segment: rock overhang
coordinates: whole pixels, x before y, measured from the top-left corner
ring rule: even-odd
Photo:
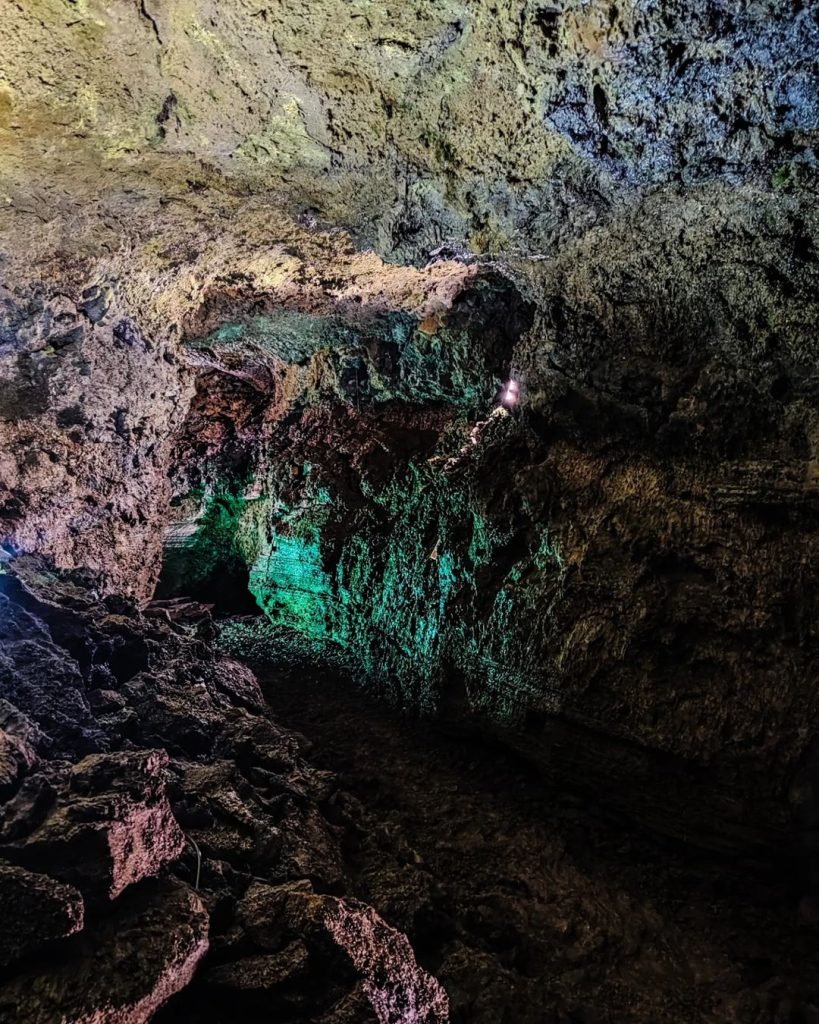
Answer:
[[[0,103],[3,266],[3,534],[24,550],[42,550],[63,565],[89,564],[145,601],[157,579],[169,504],[199,465],[197,488],[222,505],[214,518],[234,537],[236,520],[275,492],[283,503],[273,517],[313,581],[307,620],[321,623],[327,574],[349,590],[390,597],[329,623],[369,652],[395,627],[402,636],[385,671],[432,650],[419,676],[456,679],[451,689],[427,685],[423,697],[535,723],[557,710],[625,738],[739,770],[774,758],[778,786],[808,748],[796,722],[813,714],[804,686],[812,656],[801,623],[813,610],[817,460],[816,329],[816,105],[811,76],[816,25],[810,6],[602,4],[335,4],[276,9],[243,3],[88,3],[17,7],[3,29],[11,41]],[[533,305],[533,323],[510,324],[510,343],[473,377],[475,345],[454,345],[454,367],[439,352],[462,297],[485,290]],[[507,370],[525,384],[525,400],[512,416],[482,418]],[[778,724],[800,736],[781,759],[757,725],[770,706]],[[384,552],[375,541],[398,516],[413,544]],[[339,534],[361,525],[353,563],[346,563]],[[253,481],[260,442],[277,464]],[[488,263],[502,266],[516,284],[495,288]],[[386,480],[397,465],[408,474],[390,490]],[[783,681],[774,664],[798,666]]]

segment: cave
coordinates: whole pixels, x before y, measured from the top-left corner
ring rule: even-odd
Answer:
[[[7,4],[0,19],[0,907],[0,1024],[817,1024],[819,999],[819,7],[807,2],[540,0],[313,0],[32,0]]]

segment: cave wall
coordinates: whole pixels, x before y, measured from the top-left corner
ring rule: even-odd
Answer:
[[[60,197],[64,205],[138,163],[150,177],[160,173],[169,192],[188,181],[207,189],[224,174],[252,190],[276,193],[281,205],[356,231],[362,241],[398,258],[420,260],[440,244],[477,251],[550,255],[657,188],[708,188],[716,182],[782,191],[806,189],[815,179],[819,96],[816,84],[817,22],[815,4],[779,0],[710,0],[704,3],[589,0],[380,3],[325,1],[309,4],[261,4],[247,0],[144,0],[34,0],[10,7],[0,29],[3,54],[0,126],[11,142],[0,159],[8,196],[32,210],[54,190],[54,172],[71,185]]]
[[[501,400],[517,340],[531,327],[533,308],[508,280],[484,273],[457,297],[450,309],[434,318],[390,314],[355,332],[327,318],[257,317],[246,327],[220,328],[216,335],[188,342],[195,353],[207,352],[210,369],[199,391],[176,458],[177,521],[168,538],[164,584],[170,594],[196,585],[199,593],[214,593],[244,560],[247,586],[272,619],[311,635],[331,640],[356,653],[367,675],[386,683],[403,702],[435,709],[449,631],[448,592],[456,583],[451,554],[436,543],[458,519],[475,517],[481,530],[480,489],[457,465],[470,466],[469,449],[482,450],[484,433],[509,432],[495,413],[487,423],[478,419],[489,409],[505,415]],[[513,527],[505,525],[471,547],[488,548],[512,537]],[[230,420],[230,438],[212,445],[212,423]],[[434,562],[444,594],[430,592],[426,561]],[[229,367],[254,376],[255,388],[226,375]],[[482,550],[470,556],[475,565],[487,555]],[[267,404],[256,388],[267,389]]]
[[[181,593],[201,552],[217,585],[230,560],[273,622],[342,646],[365,677],[399,704],[507,729],[537,759],[557,751],[584,784],[646,795],[660,752],[689,774],[673,806],[659,793],[646,811],[651,825],[722,848],[759,844],[771,849],[792,846],[792,812],[814,820],[806,787],[794,784],[814,745],[817,587],[816,382],[812,367],[816,314],[809,204],[783,203],[760,212],[725,194],[716,207],[663,208],[627,218],[518,282],[529,298],[527,319],[500,317],[510,332],[501,363],[521,383],[521,405],[506,410],[500,400],[499,377],[480,370],[487,326],[481,307],[466,346],[457,347],[445,315],[434,327],[449,343],[433,351],[441,365],[424,380],[455,382],[454,393],[406,386],[399,359],[392,382],[360,371],[378,387],[352,387],[349,357],[379,363],[378,345],[339,334],[331,320],[319,345],[340,345],[341,355],[316,354],[296,368],[275,363],[294,354],[293,321],[270,318],[189,345],[210,351],[209,374],[179,462],[210,479],[210,488],[190,493],[185,472],[176,483],[192,508],[174,552]],[[228,367],[250,366],[258,383],[265,361],[288,383],[288,416],[272,415],[253,387],[219,382]],[[483,402],[457,401],[477,392],[446,364],[463,350],[483,384]],[[242,430],[225,446],[203,447],[201,439],[225,412]],[[417,329],[414,344],[429,345],[429,335]],[[620,760],[605,744],[620,743]]]
[[[793,847],[792,812],[812,817],[810,787],[793,785],[814,747],[815,702],[816,505],[799,485],[770,486],[767,465],[667,457],[663,451],[646,451],[643,431],[600,439],[569,417],[547,432],[537,420],[499,407],[484,421],[438,420],[402,409],[363,417],[352,407],[306,412],[261,454],[250,500],[222,494],[231,553],[243,561],[251,591],[274,624],[296,630],[307,639],[341,645],[360,677],[402,706],[498,729],[537,760],[552,759],[551,771],[569,772],[574,786],[629,799],[625,808],[655,828],[720,849],[760,847],[779,852]],[[411,426],[427,437],[420,449],[399,452],[385,474],[382,446]],[[204,519],[195,537],[194,551],[218,551],[218,536]],[[681,791],[670,798],[669,763]],[[186,556],[176,567],[185,581]]]
[[[172,490],[173,455],[199,376],[213,367],[207,346],[182,346],[186,339],[221,330],[228,348],[232,322],[281,316],[297,323],[336,323],[341,335],[367,334],[371,322],[382,315],[431,325],[475,277],[477,268],[446,260],[421,270],[386,264],[372,252],[358,252],[347,235],[298,225],[262,201],[227,195],[221,208],[194,192],[169,211],[160,192],[134,196],[128,189],[108,194],[109,203],[126,205],[96,222],[80,206],[63,221],[55,214],[41,231],[15,208],[7,208],[0,321],[0,537],[14,553],[45,553],[61,568],[94,567],[110,589],[149,598],[160,573],[164,532]],[[269,403],[266,360],[247,361],[245,348],[227,373],[252,380],[255,372],[263,375],[257,389]],[[273,401],[272,417],[285,414],[291,397],[304,383],[297,368]],[[334,381],[332,359],[326,377]]]
[[[116,300],[110,285],[89,284],[62,295],[40,287],[13,292],[4,288],[0,318],[0,513],[4,538],[15,552],[39,552],[63,567],[81,565],[105,572],[111,586],[148,596],[162,556],[156,540],[170,497],[167,469],[173,435],[183,422],[188,390],[177,360],[165,343],[146,334]]]
[[[9,548],[99,570],[102,587],[151,596],[167,539],[167,591],[249,581],[254,595],[275,621],[342,642],[399,701],[510,725],[543,753],[558,744],[549,722],[565,722],[628,748],[680,756],[740,795],[726,817],[774,837],[786,821],[787,786],[810,755],[816,708],[817,375],[816,8],[805,3],[532,3],[288,4],[41,0],[11,7],[0,28],[0,268],[0,537]],[[520,408],[497,413],[497,389],[508,371],[521,383]],[[488,287],[493,298],[464,327],[458,313]],[[808,787],[794,797],[808,828],[819,821]],[[480,329],[495,309],[507,326]]]

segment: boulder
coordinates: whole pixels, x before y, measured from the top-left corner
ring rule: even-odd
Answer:
[[[157,874],[163,865],[177,858],[184,847],[184,836],[173,814],[165,792],[164,770],[168,759],[164,751],[121,752],[88,756],[72,767],[57,792],[56,802],[40,824],[29,834],[3,845],[7,856],[35,869],[46,869],[57,877],[78,887],[87,898],[94,900],[114,899],[132,883]]]
[[[3,639],[0,655],[0,692],[21,713],[35,722],[59,752],[90,753],[104,749],[105,740],[92,716],[84,690],[84,683],[76,663],[53,643],[39,639],[7,640]]]
[[[208,995],[216,1004],[251,1013],[255,1012],[278,1016],[290,1015],[302,1006],[311,987],[305,984],[309,958],[308,950],[300,940],[294,940],[279,952],[245,957],[235,962],[220,965],[207,972],[205,979]]]
[[[221,760],[208,765],[176,764],[177,778],[173,786],[174,812],[207,857],[223,860],[241,868],[252,866],[255,871],[270,871],[279,861],[282,838],[270,809],[254,788],[250,786],[231,761]]]
[[[444,1021],[446,1000],[438,985],[417,966],[408,942],[363,905],[316,895],[312,888],[342,892],[346,886],[339,829],[323,812],[336,790],[335,778],[305,763],[299,738],[272,722],[254,675],[242,664],[215,656],[190,625],[143,617],[125,601],[99,601],[92,576],[56,572],[28,557],[6,578],[10,642],[0,645],[0,687],[9,682],[0,703],[0,859],[0,900],[14,924],[0,944],[0,1024],[141,1024],[175,993],[161,1020],[188,1024],[240,1017],[347,1024]],[[206,947],[211,955],[193,985],[187,985]]]
[[[0,1023],[24,1022],[34,1024],[144,1024],[169,997],[187,985],[208,946],[208,915],[199,897],[187,887],[175,881],[143,885],[122,898],[113,915],[101,919],[63,947],[59,956],[14,978],[0,988]]]
[[[276,887],[252,885],[238,907],[238,916],[249,936],[261,945],[273,945],[278,942],[282,926],[302,937],[310,951],[332,966],[338,952],[353,970],[379,1024],[444,1024],[449,1021],[448,999],[441,985],[418,965],[407,936],[391,927],[370,907],[356,900],[316,894],[307,882],[296,882]]]
[[[370,907],[358,901],[325,896],[313,898],[303,896],[295,898],[296,906],[301,901],[307,915],[321,925],[348,957],[361,976],[364,990],[380,1024],[446,1024],[449,1020],[449,1005],[445,991],[439,983],[417,965],[414,953],[406,935],[392,928]]]
[[[76,889],[45,875],[33,873],[15,865],[0,862],[0,902],[5,920],[14,925],[0,930],[0,966],[4,967],[48,943],[75,933],[83,927],[84,907],[82,896]]]

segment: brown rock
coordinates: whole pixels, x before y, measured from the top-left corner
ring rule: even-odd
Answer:
[[[363,985],[359,984],[356,988],[342,999],[318,1020],[317,1024],[378,1024],[379,1019],[373,1008]]]
[[[13,922],[13,927],[0,928],[0,966],[5,966],[55,939],[66,937],[83,928],[84,906],[81,894],[74,888],[44,875],[32,873],[14,865],[0,863],[0,905],[6,922]]]
[[[275,950],[281,947],[287,927],[285,917],[288,898],[292,895],[312,895],[312,887],[308,881],[298,881],[279,886],[272,886],[259,882],[252,883],[237,906],[236,917],[241,929],[255,945],[264,950]]]
[[[145,886],[128,894],[117,906],[117,913],[94,924],[64,948],[58,960],[49,967],[29,971],[0,988],[0,1023],[24,1022],[37,1024],[144,1024],[171,995],[188,984],[198,963],[208,948],[208,916],[197,894],[181,884],[169,882]]]
[[[275,954],[247,957],[234,963],[222,965],[208,972],[208,983],[241,990],[268,990],[286,981],[303,972],[307,964],[308,952],[303,943],[297,940],[289,944],[286,948]]]
[[[438,982],[418,966],[411,945],[404,934],[392,928],[370,907],[357,901],[315,894],[305,882],[298,882],[278,887],[252,886],[239,906],[239,918],[244,921],[248,934],[262,944],[276,942],[279,922],[304,938],[309,946],[327,954],[328,942],[342,952],[358,977],[377,1019],[383,1024],[443,1024],[449,1020],[449,1008],[446,994]]]
[[[185,840],[165,795],[164,769],[168,759],[162,750],[91,755],[73,766],[66,785],[59,791],[56,804],[33,832],[5,847],[8,856],[36,869],[42,869],[78,887],[86,897],[94,899],[114,899],[131,884],[156,874],[164,864],[175,859],[182,851]]]
[[[219,761],[208,765],[179,765],[180,779],[178,784],[184,796],[175,806],[175,811],[207,857],[225,860],[234,865],[244,866],[252,863],[257,870],[273,867],[279,860],[282,837],[268,809],[230,761]]]
[[[413,951],[406,936],[388,926],[372,908],[353,900],[322,897],[321,920],[328,933],[349,958],[363,979],[363,987],[381,1024],[400,1022],[411,1024],[443,1024],[449,1020],[448,998],[440,984],[417,965]]]
[[[38,762],[38,751],[47,745],[47,739],[39,728],[13,705],[4,699],[0,699],[0,795],[8,796],[16,788],[21,778]]]

